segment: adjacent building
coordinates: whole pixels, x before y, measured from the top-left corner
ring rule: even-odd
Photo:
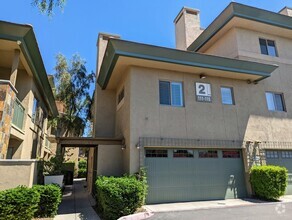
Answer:
[[[287,7],[277,13],[232,2],[205,30],[201,28],[199,10],[184,7],[174,20],[176,41],[176,48],[174,49],[121,40],[119,36],[101,33],[98,38],[97,71],[97,80],[93,112],[93,134],[95,138],[105,137],[110,138],[124,138],[124,145],[98,146],[95,151],[91,149],[88,159],[93,158],[94,175],[121,175],[125,173],[135,173],[142,167],[147,167],[149,190],[147,202],[153,203],[233,198],[250,196],[252,192],[249,183],[249,168],[255,164],[271,164],[284,165],[292,172],[292,31],[292,9]],[[286,192],[292,194],[292,185],[290,181]]]
[[[53,94],[48,79],[32,26],[28,25],[24,25],[0,21],[0,160],[0,174],[6,178],[1,178],[0,185],[0,189],[16,187],[18,185],[26,185],[30,186],[36,182],[36,160],[31,159],[44,158],[49,158],[53,153],[48,140],[48,136],[50,136],[50,127],[48,124],[48,117],[55,117],[58,113]]]

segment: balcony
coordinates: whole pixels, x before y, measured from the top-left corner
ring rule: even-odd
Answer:
[[[21,130],[23,129],[23,125],[25,112],[25,108],[22,105],[20,101],[16,98],[14,106],[14,112],[13,117],[12,124]]]

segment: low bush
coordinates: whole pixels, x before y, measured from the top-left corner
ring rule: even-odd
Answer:
[[[104,218],[110,220],[115,220],[122,216],[128,215],[133,213],[140,207],[144,204],[147,188],[146,179],[142,177],[142,181],[135,176],[115,177],[108,177],[100,176],[96,181],[95,185],[97,205],[98,211],[101,212]]]
[[[20,186],[16,188],[3,191],[0,191],[0,220],[29,220],[33,218],[34,214],[38,208],[38,205],[40,200],[40,196],[38,192],[36,190],[22,186]]]
[[[78,168],[81,169],[87,169],[87,161],[83,159],[79,161],[78,164]]]
[[[58,207],[61,201],[62,195],[61,188],[57,185],[52,184],[48,185],[36,185],[32,188],[40,194],[40,202],[39,200],[38,208],[34,215],[36,217],[54,217],[57,213]]]
[[[288,172],[286,168],[284,167],[274,166],[269,165],[265,166],[256,166],[252,167],[250,174],[250,179],[253,190],[256,196],[263,199],[270,200],[275,200],[284,195],[287,186]]]
[[[85,169],[79,169],[78,172],[78,177],[81,178],[86,178],[87,176],[87,170]]]

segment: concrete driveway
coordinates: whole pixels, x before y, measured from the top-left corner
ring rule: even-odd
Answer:
[[[276,203],[256,203],[252,205],[235,206],[231,207],[213,208],[209,208],[193,210],[178,211],[160,212],[156,212],[153,217],[149,218],[149,220],[178,220],[176,219],[191,220],[197,219],[204,220],[216,220],[220,219],[229,220],[251,220],[256,219],[267,220],[271,219],[272,220],[276,219],[291,220],[292,212],[292,202],[278,202]]]

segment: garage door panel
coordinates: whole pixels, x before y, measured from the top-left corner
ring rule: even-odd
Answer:
[[[269,165],[273,165],[285,167],[287,168],[289,174],[288,177],[288,184],[286,190],[286,195],[292,195],[292,158],[288,156],[284,157],[286,156],[283,157],[282,153],[287,152],[291,154],[292,151],[283,151],[271,150],[267,150],[266,153],[266,163]],[[271,157],[272,155],[272,159]]]
[[[148,175],[149,192],[147,198],[147,203],[157,203],[166,202],[187,201],[204,200],[246,197],[246,193],[242,158],[233,159],[229,158],[220,158],[221,152],[218,158],[198,158],[198,156],[193,158],[172,158],[172,154],[169,153],[169,158],[145,158],[145,164]],[[194,155],[199,155],[196,151]]]

